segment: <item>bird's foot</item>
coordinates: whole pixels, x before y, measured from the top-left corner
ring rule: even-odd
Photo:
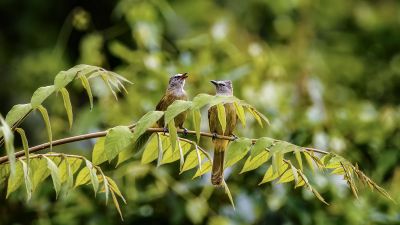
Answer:
[[[188,129],[184,128],[182,128],[183,130],[183,135],[186,136],[188,135]]]
[[[163,130],[164,135],[167,133],[169,133],[169,131],[167,127],[164,127]]]
[[[212,141],[213,140],[217,139],[217,133],[213,133],[212,137]]]

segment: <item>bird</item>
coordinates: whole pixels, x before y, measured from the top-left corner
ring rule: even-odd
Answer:
[[[224,133],[223,131],[218,118],[218,113],[217,106],[212,106],[208,111],[209,128],[211,133],[213,133],[214,155],[212,168],[211,179],[211,183],[216,186],[219,186],[223,184],[224,163],[224,159],[225,153],[229,140],[218,139],[214,137],[217,135],[234,136],[233,132],[236,126],[237,118],[236,111],[235,107],[233,103],[225,103],[224,105],[226,116],[226,128]],[[229,80],[211,80],[211,83],[215,85],[216,95],[229,96],[233,96],[233,91],[232,82]]]
[[[174,101],[179,100],[188,100],[188,96],[184,89],[185,81],[188,77],[188,73],[180,73],[170,77],[168,86],[165,93],[161,99],[158,103],[155,109],[158,111],[166,111],[169,105],[171,105]],[[135,143],[133,148],[136,152],[142,149],[149,139],[152,133],[150,132],[146,132],[142,135],[141,135]],[[186,131],[183,125],[186,119],[187,113],[186,111],[179,114],[179,115],[174,118],[175,126]],[[168,130],[164,125],[164,115],[156,123],[153,127],[156,128],[164,128],[164,132],[167,132]]]

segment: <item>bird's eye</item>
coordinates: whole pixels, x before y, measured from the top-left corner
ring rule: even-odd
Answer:
[[[221,86],[227,86],[223,83],[220,83]]]

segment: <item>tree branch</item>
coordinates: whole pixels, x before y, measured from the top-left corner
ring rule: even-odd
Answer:
[[[50,147],[50,145],[55,146],[61,145],[69,143],[96,138],[103,137],[107,135],[107,131],[102,131],[80,135],[65,138],[56,140],[51,142],[44,143],[36,146],[30,147],[28,150],[29,153],[32,153],[46,149]],[[219,139],[234,141],[236,138],[231,136],[215,135],[211,133],[205,132],[200,132],[200,135],[204,137],[213,137]],[[329,152],[317,149],[311,148],[304,148],[306,150],[323,154],[329,154]],[[148,128],[146,132],[165,132],[164,128]],[[195,135],[196,131],[191,130],[187,130],[186,132],[182,129],[177,129],[177,132],[182,134],[186,133]],[[25,155],[25,151],[19,151],[15,153],[15,157],[17,158],[21,157]],[[8,161],[8,156],[0,157],[0,164],[4,163]],[[128,126],[133,131],[136,124],[135,124]],[[258,139],[251,139],[254,144]]]

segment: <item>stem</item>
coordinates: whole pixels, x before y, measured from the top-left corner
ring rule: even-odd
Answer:
[[[80,135],[65,138],[45,143],[35,146],[29,148],[27,152],[32,153],[49,148],[51,145],[56,146],[74,142],[106,136],[108,131],[101,131],[97,132]],[[214,134],[206,132],[200,132],[200,135],[206,137],[213,137],[219,139],[234,141],[236,138],[231,136],[217,135],[215,136]],[[303,148],[306,150],[323,154],[329,154],[329,152],[317,149],[311,148]],[[164,132],[164,128],[148,128],[146,132]],[[15,158],[19,158],[25,155],[24,151],[19,151],[15,153]],[[8,156],[0,157],[0,164],[9,161]],[[196,131],[191,130],[187,130],[186,133],[195,135]],[[185,133],[184,129],[177,129],[177,133]],[[128,126],[133,131],[136,124]],[[254,144],[258,139],[251,139]],[[207,151],[200,149],[203,153]]]

